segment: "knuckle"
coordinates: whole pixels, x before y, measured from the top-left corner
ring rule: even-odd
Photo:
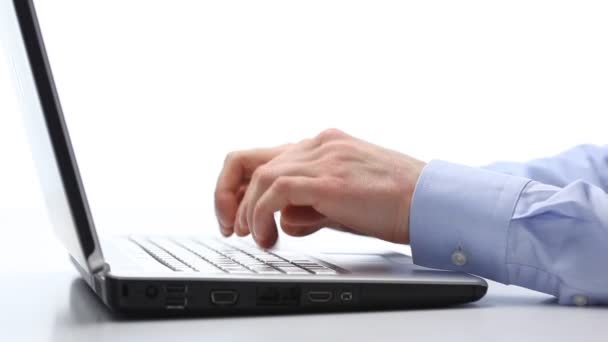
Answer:
[[[238,151],[234,151],[227,153],[224,160],[224,164],[227,165],[232,164],[237,161],[240,157],[241,153]]]
[[[329,142],[321,146],[321,153],[327,160],[331,162],[340,161],[347,159],[355,152],[355,147],[350,142],[346,141],[339,140]]]
[[[222,199],[223,195],[222,191],[220,191],[217,187],[214,191],[214,199],[216,206]]]
[[[267,186],[271,184],[274,178],[274,174],[271,168],[267,166],[260,166],[254,173],[252,179],[254,182],[264,186]]]
[[[321,143],[325,143],[329,141],[331,141],[344,136],[343,132],[335,128],[328,128],[330,129],[325,129],[325,130],[318,134],[317,138]]]
[[[267,208],[266,204],[262,202],[258,202],[254,207],[252,211],[252,219],[255,220],[259,218],[260,216],[265,214],[267,210]]]
[[[330,149],[337,152],[341,152],[343,153],[352,151],[354,147],[353,146],[351,142],[345,141],[332,141],[332,142],[328,144]]]
[[[218,208],[219,209],[223,203],[229,200],[229,195],[227,195],[225,191],[221,191],[218,189],[217,188],[214,192],[214,201],[216,208]]]
[[[289,189],[290,183],[290,182],[287,178],[283,177],[278,177],[274,184],[274,190],[281,193],[285,192]]]
[[[313,139],[307,138],[300,140],[297,144],[297,145],[304,146],[309,145],[313,143]]]

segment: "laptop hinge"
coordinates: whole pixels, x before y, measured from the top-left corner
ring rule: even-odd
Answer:
[[[95,276],[99,276],[104,277],[110,271],[110,267],[109,264],[108,264],[104,262],[104,263],[95,269],[90,272]]]
[[[70,255],[70,260],[82,277],[87,283],[91,288],[97,292],[99,289],[99,284],[103,282],[105,279],[106,274],[110,271],[110,267],[107,263],[103,263],[103,265],[95,270],[88,271],[84,268]]]

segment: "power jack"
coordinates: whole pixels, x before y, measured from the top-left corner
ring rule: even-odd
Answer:
[[[353,297],[352,292],[348,291],[345,291],[340,294],[340,299],[341,301],[346,303],[347,302],[351,302]]]
[[[157,297],[159,293],[158,287],[151,285],[145,289],[145,294],[149,299],[153,299]]]

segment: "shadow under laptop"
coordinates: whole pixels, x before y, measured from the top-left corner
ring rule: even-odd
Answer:
[[[100,300],[84,280],[80,278],[77,278],[72,281],[69,292],[69,314],[62,318],[67,324],[90,324],[102,322],[116,321],[120,320],[120,317],[110,311]]]

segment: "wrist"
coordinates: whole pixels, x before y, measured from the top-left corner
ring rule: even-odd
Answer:
[[[410,244],[410,229],[409,225],[410,217],[410,212],[412,201],[419,178],[427,164],[426,162],[414,159],[408,157],[407,166],[407,170],[404,177],[402,190],[400,193],[400,197],[403,201],[401,207],[404,213],[397,230],[396,236],[394,241],[399,243]]]

